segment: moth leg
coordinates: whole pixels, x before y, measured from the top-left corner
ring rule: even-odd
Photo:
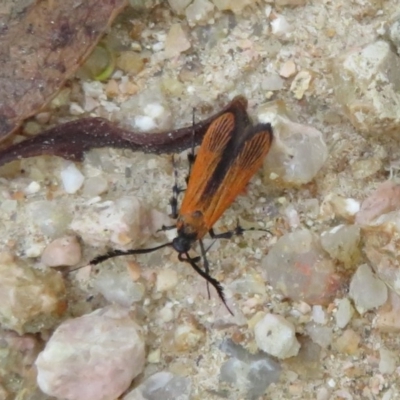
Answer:
[[[187,156],[189,168],[188,174],[186,177],[186,183],[188,183],[193,165],[196,159],[195,150],[195,128],[194,130],[195,122],[195,108],[193,108],[192,117],[192,145],[190,151],[189,151]]]
[[[212,277],[200,268],[196,263],[198,259],[198,257],[194,258],[190,258],[190,257],[188,253],[184,253],[185,257],[183,257],[183,253],[178,254],[178,259],[181,261],[189,263],[196,272],[200,275],[209,283],[215,288],[218,294],[218,295],[228,311],[231,315],[235,315],[233,313],[228,306],[226,300],[224,292],[222,286],[219,281]]]
[[[174,156],[172,156],[172,162],[174,170],[174,181],[175,181],[172,189],[173,193],[171,198],[170,200],[171,212],[170,216],[174,219],[177,219],[179,213],[178,212],[178,197],[180,193],[184,191],[178,184],[178,173]],[[163,226],[160,230],[165,230],[172,229],[172,228]]]
[[[232,230],[216,234],[213,229],[212,227],[209,231],[211,238],[216,239],[230,239],[234,236],[241,236],[244,232],[251,231],[262,231],[267,232],[271,234],[271,232],[265,229],[252,228],[246,229],[245,229],[240,226],[239,221],[237,221],[237,223],[236,227]]]
[[[206,274],[209,275],[209,263],[206,254],[207,250],[205,249],[203,241],[200,238],[199,242],[201,251],[201,253],[203,260],[204,269]],[[208,297],[210,300],[210,294],[209,283],[207,280],[207,291]]]

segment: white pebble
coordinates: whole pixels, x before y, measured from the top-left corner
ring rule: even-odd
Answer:
[[[92,313],[78,318],[67,320],[58,327],[44,349],[39,355],[35,363],[38,371],[37,382],[41,390],[48,395],[68,400],[113,400],[119,397],[130,385],[133,379],[143,371],[145,360],[144,342],[140,336],[137,324],[133,321],[128,309],[115,306],[96,310]]]
[[[385,374],[393,374],[396,368],[396,357],[393,352],[387,349],[388,348],[381,347],[379,351],[380,357],[379,365],[379,369],[380,373]]]
[[[144,109],[145,114],[154,119],[161,117],[163,115],[165,111],[164,107],[160,104],[154,103],[152,103],[145,106]]]
[[[290,32],[291,31],[291,27],[290,25],[284,16],[280,15],[278,15],[271,23],[272,32],[274,35],[281,36],[286,34]]]
[[[288,358],[297,355],[300,349],[300,345],[295,336],[295,329],[292,323],[291,323],[281,316],[272,314],[268,314],[256,324],[254,328],[255,338],[257,345],[261,350],[278,358]]]
[[[349,215],[354,215],[359,212],[360,208],[360,202],[356,200],[351,198],[347,198],[346,200],[345,198],[345,208]]]
[[[82,186],[85,179],[83,175],[73,163],[69,163],[61,172],[61,178],[65,191],[70,194],[76,193]]]
[[[141,131],[145,131],[143,132],[154,130],[157,126],[157,125],[154,119],[148,116],[139,115],[134,118],[134,123],[135,127]]]
[[[68,266],[72,266],[76,265],[80,262],[81,258],[81,248],[79,243],[75,236],[66,236],[54,240],[46,247],[42,254],[41,258],[41,262],[45,265],[51,267]]]
[[[318,305],[314,305],[312,309],[312,317],[313,321],[319,324],[324,325],[327,323],[327,317],[325,312],[322,307],[323,306]]]
[[[341,329],[345,328],[350,321],[352,316],[354,312],[354,310],[350,302],[347,298],[344,298],[339,300],[336,314],[335,313],[336,325]]]
[[[41,187],[39,183],[35,181],[32,181],[25,189],[25,193],[28,194],[33,194],[38,192],[39,191]]]
[[[380,306],[386,302],[388,295],[387,287],[380,279],[376,278],[371,269],[367,264],[362,264],[357,270],[353,276],[350,285],[349,295],[354,301],[357,310],[361,315],[367,311]]]

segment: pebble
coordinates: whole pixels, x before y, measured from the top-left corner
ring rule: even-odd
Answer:
[[[145,349],[144,342],[140,335],[138,326],[131,317],[128,310],[117,306],[110,306],[95,311],[90,314],[65,321],[56,329],[35,363],[38,371],[37,382],[41,390],[48,395],[68,400],[114,400],[122,394],[129,386],[134,378],[143,371],[145,360]]]
[[[209,20],[213,16],[214,6],[210,1],[206,0],[195,0],[186,8],[185,12],[186,18],[190,26],[199,25],[205,25]]]
[[[326,161],[328,156],[328,148],[321,132],[310,126],[295,123],[279,113],[277,103],[271,105],[267,105],[259,110],[259,122],[272,122],[274,127],[274,140],[272,143],[270,151],[264,162],[264,171],[268,181],[272,175],[279,181],[285,184],[299,186],[307,183],[313,180]]]
[[[142,56],[138,53],[134,51],[122,51],[117,60],[116,66],[126,73],[134,76],[143,70],[144,66],[144,61]]]
[[[333,336],[332,328],[325,326],[321,326],[317,324],[313,323],[308,323],[306,326],[306,331],[310,337],[313,342],[317,344],[323,348],[327,348],[332,344],[332,340]]]
[[[340,279],[336,272],[335,266],[333,260],[328,257],[326,252],[322,248],[320,244],[319,239],[315,234],[307,230],[297,230],[297,231],[283,235],[269,251],[268,255],[262,259],[262,266],[264,273],[264,277],[270,285],[279,290],[286,296],[296,301],[303,301],[312,305],[327,305],[333,300],[340,285]]]
[[[300,348],[300,344],[297,340],[295,334],[296,333],[293,324],[288,321],[280,315],[268,314],[254,326],[255,339],[258,347],[267,353],[282,359],[292,357],[298,354]]]
[[[173,11],[179,15],[183,15],[186,8],[192,1],[193,0],[168,0],[168,2]]]
[[[191,400],[191,390],[192,384],[189,377],[179,376],[175,375],[170,372],[162,371],[153,375],[148,378],[136,388],[124,396],[121,400]]]
[[[314,305],[312,308],[312,317],[313,321],[319,324],[324,325],[327,323],[327,316],[325,310],[319,305]]]
[[[76,193],[82,186],[84,182],[85,178],[84,176],[76,166],[76,165],[72,163],[68,163],[60,173],[63,186],[65,191],[70,194]]]
[[[81,247],[76,237],[74,236],[66,236],[56,239],[49,244],[48,244],[42,254],[41,258],[41,262],[45,265],[49,267],[71,266],[75,266],[80,262],[81,258]]]
[[[356,50],[353,49],[337,57],[333,69],[333,85],[337,102],[341,104],[347,117],[357,130],[376,137],[386,134],[394,134],[399,131],[400,123],[400,111],[397,105],[400,101],[400,95],[398,91],[398,76],[392,72],[400,69],[400,59],[389,43],[381,39]]]
[[[103,176],[101,175],[97,175],[99,176],[90,177],[86,179],[84,183],[82,192],[84,196],[91,197],[95,197],[100,195],[104,193],[108,190],[108,183],[107,179]]]
[[[337,306],[337,310],[335,314],[335,318],[336,324],[340,329],[342,329],[346,327],[350,321],[354,313],[354,310],[348,298],[344,298],[339,300]]]
[[[360,336],[353,330],[352,329],[348,329],[343,332],[343,334],[335,341],[334,346],[339,352],[351,355],[355,355],[358,351],[359,347],[359,344],[361,340]]]
[[[291,26],[283,15],[277,15],[271,22],[271,29],[273,34],[279,37],[281,37],[286,35],[292,31],[292,27]]]
[[[139,282],[134,282],[130,279],[128,279],[125,272],[119,273],[109,270],[102,270],[96,277],[94,280],[93,285],[96,290],[103,295],[108,302],[117,304],[121,306],[128,307],[143,299],[145,292],[145,288],[143,284]]]
[[[331,257],[344,263],[345,267],[348,268],[356,264],[360,257],[359,242],[360,244],[360,227],[355,225],[344,225],[342,224],[330,229],[329,231],[326,231],[321,234],[321,244],[325,251],[327,251]]]
[[[388,333],[396,333],[400,332],[400,296],[396,293],[392,291],[389,291],[389,298],[386,304],[378,309],[377,316],[374,321],[374,326],[379,332]]]
[[[347,198],[333,193],[329,193],[324,199],[321,205],[321,215],[326,219],[332,219],[336,217],[340,217],[346,220],[354,221],[354,216],[359,212],[360,208],[360,202],[356,200],[351,198]]]
[[[118,246],[122,247],[130,245],[133,247],[137,247],[144,243],[150,236],[153,231],[151,216],[149,212],[143,204],[135,196],[126,196],[118,198],[116,201],[110,201],[93,204],[90,206],[82,207],[75,213],[74,218],[70,225],[70,229],[76,233],[88,245],[99,247],[107,246],[114,247]]]
[[[296,73],[296,65],[293,60],[288,60],[282,65],[279,71],[279,75],[283,77],[284,78],[288,78],[292,76]]]
[[[396,371],[397,358],[393,352],[386,348],[382,346],[379,350],[379,354],[380,358],[379,363],[379,372],[383,374],[392,374]]]
[[[254,399],[258,398],[264,394],[266,389],[272,384],[278,382],[281,375],[282,369],[279,363],[271,357],[260,351],[255,353],[251,353],[246,349],[240,345],[233,342],[232,339],[224,339],[220,346],[220,350],[227,354],[231,357],[222,364],[220,369],[219,380],[225,382],[235,385],[243,394],[245,399]]]
[[[306,92],[309,88],[312,78],[312,76],[310,72],[305,70],[301,70],[303,71],[298,72],[291,84],[290,89],[294,96],[296,100],[301,100],[304,96]]]
[[[181,24],[177,23],[172,25],[170,29],[166,38],[165,47],[165,54],[167,58],[172,58],[178,56],[183,52],[191,48],[191,44],[184,31]]]
[[[360,265],[350,281],[349,297],[353,299],[356,308],[359,313],[362,314],[369,310],[373,309],[380,306],[385,303],[388,297],[388,290],[386,285],[380,279],[376,278],[371,269],[367,264]]]
[[[380,216],[399,209],[400,207],[400,185],[398,185],[391,179],[380,184],[362,203],[359,211],[356,216],[356,223],[364,226],[367,225],[373,225],[375,220]]]
[[[44,273],[33,269],[29,267],[21,261],[14,261],[13,257],[6,253],[0,253],[0,323],[3,328],[14,330],[20,334],[28,332],[37,332],[44,329],[53,327],[66,309],[66,304],[64,299],[65,293],[65,287],[61,274],[53,270],[49,270]]]

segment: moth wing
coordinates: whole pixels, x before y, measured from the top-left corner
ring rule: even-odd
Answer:
[[[211,123],[205,135],[196,157],[189,179],[188,185],[184,196],[180,210],[180,214],[184,214],[199,210],[203,211],[206,206],[204,200],[204,193],[208,183],[214,172],[220,162],[226,147],[231,137],[235,127],[235,117],[233,113],[228,112],[223,114]]]
[[[212,201],[204,214],[205,220],[208,226],[212,227],[221,216],[226,209],[230,206],[237,196],[243,192],[248,182],[261,166],[270,148],[273,136],[270,124],[261,124],[250,128],[246,135],[248,137],[243,140],[235,158],[214,195]]]

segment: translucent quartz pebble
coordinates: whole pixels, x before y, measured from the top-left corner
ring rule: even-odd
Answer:
[[[385,303],[388,297],[388,290],[385,284],[373,274],[372,269],[366,264],[362,264],[357,270],[350,283],[349,295],[353,299],[356,308],[359,313],[362,314],[369,310],[380,306]]]
[[[284,183],[294,185],[301,185],[310,182],[316,175],[324,164],[328,156],[328,149],[324,139],[322,133],[313,127],[292,122],[285,115],[285,110],[281,110],[278,104],[259,110],[259,118],[260,122],[272,122],[274,129],[274,139],[269,153],[264,162],[264,168],[266,175],[270,179],[276,179]]]
[[[222,364],[219,377],[220,381],[233,384],[244,393],[246,393],[246,398],[253,399],[257,399],[262,396],[269,385],[279,381],[281,370],[281,366],[272,358],[262,351],[253,354],[241,346],[235,343],[230,339],[225,339],[220,346],[221,350],[232,357]]]
[[[177,376],[169,372],[158,372],[148,378],[136,388],[123,397],[123,400],[190,400],[191,388],[191,380],[187,377]]]
[[[333,261],[323,249],[320,244],[318,236],[307,230],[299,230],[282,236],[263,259],[262,263],[265,279],[275,288],[281,291],[286,296],[296,301],[304,301],[309,304],[317,304],[321,305],[328,304],[334,297],[340,285],[340,281],[339,277],[335,272],[335,266]]]
[[[348,118],[357,130],[377,136],[387,133],[399,131],[400,123],[400,95],[399,91],[400,83],[400,78],[397,72],[400,68],[400,58],[388,42],[379,40],[364,47],[345,53],[338,57],[333,69],[334,87],[337,101],[341,104]]]

